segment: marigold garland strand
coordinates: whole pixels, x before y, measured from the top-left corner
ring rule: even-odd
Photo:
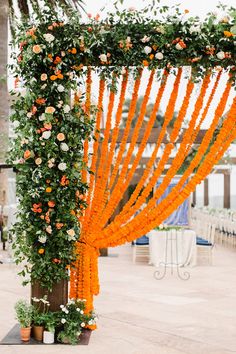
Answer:
[[[105,211],[102,224],[103,225],[105,224],[114,211],[117,204],[122,198],[125,191],[128,187],[131,179],[135,171],[139,161],[142,155],[142,151],[143,151],[145,147],[144,143],[139,150],[139,152],[135,160],[132,165],[125,182],[123,180],[124,176],[122,175],[127,172],[128,168],[128,164],[134,148],[136,145],[131,143],[129,150],[129,159],[124,161],[121,173],[120,179],[118,179],[117,184],[107,205],[107,211]],[[182,68],[180,68],[175,79],[172,92],[170,98],[169,103],[166,110],[164,123],[158,138],[157,147],[158,145],[158,150],[164,137],[166,128],[171,120],[173,116],[174,109],[178,94],[178,90],[182,72]],[[154,122],[152,118],[149,128],[149,134],[150,134],[152,126]],[[155,105],[153,111],[153,116],[157,113]],[[135,136],[133,143],[135,143],[137,139]],[[137,132],[134,132],[134,136],[138,134],[138,129]],[[113,195],[114,199],[112,200]]]
[[[164,211],[171,199],[172,211],[176,209],[178,205],[175,204],[171,198],[173,194],[178,195],[184,183],[189,176],[193,170],[200,162],[204,153],[207,149],[209,145],[211,138],[213,135],[216,125],[218,121],[222,115],[227,102],[228,97],[231,85],[228,84],[223,94],[215,113],[215,116],[210,128],[207,132],[200,146],[197,154],[194,158],[178,184],[161,204],[164,205],[161,211]],[[131,230],[133,226],[139,228],[136,231],[136,235],[140,233],[141,235],[143,230],[138,227],[139,223],[142,222],[142,216],[146,215],[145,216],[148,221],[147,224],[150,225],[148,217],[148,213],[149,213],[151,209],[151,213],[153,208],[157,210],[161,208],[159,204],[158,207],[154,208],[155,204],[155,200],[159,198],[160,194],[157,189],[156,194],[152,200],[148,203],[146,208],[130,222],[127,229]],[[126,229],[126,240],[132,239],[134,235],[129,234]],[[221,145],[217,145],[215,142],[215,145],[219,150]],[[189,186],[184,186],[185,190],[187,190]],[[201,176],[199,180],[202,180]],[[158,220],[155,222],[158,224]],[[124,225],[124,230],[126,227]]]

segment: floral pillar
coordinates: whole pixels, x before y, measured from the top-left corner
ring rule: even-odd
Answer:
[[[11,119],[14,123],[17,136],[12,147],[9,160],[15,165],[18,171],[17,178],[17,193],[19,200],[18,222],[13,226],[14,242],[13,246],[18,263],[23,261],[24,266],[20,274],[27,277],[25,283],[30,281],[33,285],[33,295],[44,288],[45,292],[55,289],[54,297],[58,291],[58,284],[62,282],[61,292],[66,295],[69,265],[75,261],[75,242],[79,240],[80,234],[80,226],[79,219],[87,205],[83,197],[87,190],[87,183],[82,180],[81,171],[87,168],[83,160],[84,140],[89,137],[93,128],[93,108],[85,106],[83,99],[76,96],[75,102],[71,105],[71,90],[77,89],[76,74],[82,69],[83,65],[75,65],[77,49],[68,43],[62,45],[61,40],[66,34],[64,23],[51,21],[47,18],[45,23],[21,33],[19,52],[17,56],[18,64],[15,75],[19,75],[24,89],[24,95],[20,96],[14,105],[14,110]]]

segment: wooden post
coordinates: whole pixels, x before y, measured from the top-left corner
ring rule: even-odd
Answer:
[[[194,192],[192,194],[192,204],[194,208],[196,205],[196,190],[194,190]]]
[[[47,298],[50,303],[50,310],[55,312],[56,311],[60,310],[60,305],[65,305],[68,301],[68,281],[63,279],[59,282],[54,284],[51,292],[48,291],[48,289],[41,287],[39,283],[37,282],[33,283],[31,286],[31,297],[41,298],[47,294]]]
[[[204,181],[204,206],[208,206],[209,204],[209,186],[208,179],[207,177]]]
[[[228,208],[229,210],[230,206],[230,174],[229,172],[224,174],[224,208]]]

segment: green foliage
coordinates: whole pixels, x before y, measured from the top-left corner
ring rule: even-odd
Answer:
[[[25,300],[20,299],[15,305],[16,318],[22,328],[26,328],[31,326],[32,320],[33,310],[33,306],[29,304],[27,304],[29,303]]]

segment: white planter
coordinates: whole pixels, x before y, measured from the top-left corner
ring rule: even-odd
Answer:
[[[44,331],[43,334],[43,343],[48,344],[53,344],[54,342],[55,333],[54,332]]]

